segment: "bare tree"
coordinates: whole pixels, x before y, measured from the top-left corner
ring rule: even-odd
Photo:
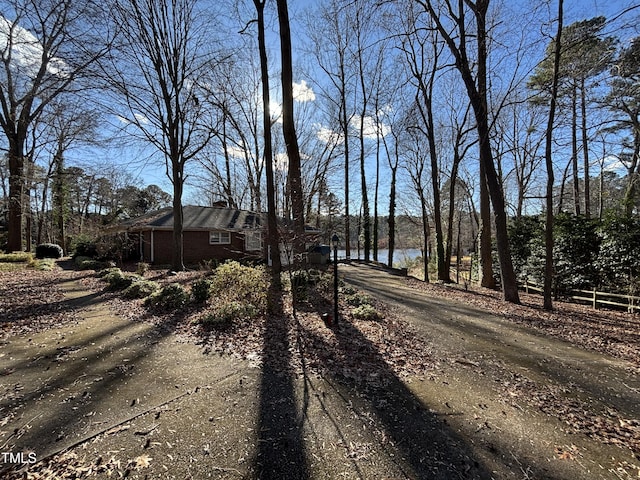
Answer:
[[[319,67],[329,80],[329,86],[321,92],[331,105],[331,111],[335,116],[339,130],[343,147],[344,175],[344,230],[345,254],[348,259],[351,255],[350,234],[350,158],[349,129],[351,119],[354,115],[353,108],[349,100],[349,95],[352,91],[354,74],[351,70],[351,63],[350,51],[352,40],[350,36],[352,20],[346,11],[346,7],[336,0],[332,0],[326,4],[323,4],[317,16],[309,19],[309,23],[315,25],[309,29],[309,34],[314,45],[312,52],[316,59]]]
[[[556,105],[558,90],[560,65],[561,59],[561,44],[563,24],[563,0],[559,0],[558,5],[558,9],[557,32],[555,38],[555,46],[553,60],[553,71],[551,85],[551,94],[548,121],[546,130],[545,155],[547,174],[546,203],[545,248],[545,267],[544,278],[543,301],[545,309],[550,310],[553,308],[552,298],[553,266],[553,249],[554,245],[553,228],[554,223],[553,198],[554,174],[552,156],[552,143]]]
[[[418,0],[417,1],[431,17],[438,31],[446,43],[455,60],[455,64],[461,75],[474,111],[479,140],[479,152],[482,174],[486,180],[493,209],[496,228],[496,241],[501,271],[503,295],[506,301],[520,303],[515,273],[512,262],[507,229],[507,220],[503,190],[496,168],[490,143],[491,137],[488,106],[487,69],[488,47],[487,16],[490,0],[460,0],[455,8],[450,0],[442,2],[453,23],[457,36],[444,24],[439,12],[434,9],[434,3]],[[468,54],[468,31],[469,25],[465,14],[467,10],[471,12],[475,21],[474,28],[477,56],[474,63]],[[473,65],[476,65],[474,75]]]
[[[454,238],[453,237],[453,231],[455,216],[455,206],[460,202],[457,198],[460,192],[466,190],[464,187],[458,188],[459,172],[460,165],[467,153],[478,141],[468,141],[468,134],[474,129],[474,125],[469,125],[470,106],[468,102],[465,108],[452,108],[452,138],[451,142],[452,150],[452,158],[448,184],[448,200],[447,229],[445,253],[447,273],[447,277],[451,278],[450,268],[451,270],[450,260],[452,256]],[[462,215],[458,214],[458,225],[460,225]],[[460,119],[458,117],[458,112],[464,112]],[[458,227],[458,241],[460,236]]]
[[[28,204],[28,192],[25,188],[26,162],[25,146],[30,129],[50,103],[62,94],[81,87],[80,81],[88,72],[90,66],[106,52],[106,37],[101,39],[98,35],[105,34],[104,24],[100,5],[92,1],[78,2],[47,0],[4,0],[2,4],[2,14],[0,18],[0,59],[2,64],[0,75],[0,125],[8,141],[9,185],[8,251],[17,251],[23,248],[23,217],[24,203]]]
[[[204,194],[215,195],[217,200],[224,198],[229,205],[256,211],[263,211],[262,195],[264,166],[263,156],[261,79],[259,62],[250,53],[258,48],[254,40],[245,38],[244,48],[234,52],[233,61],[226,62],[217,68],[211,83],[207,88],[205,101],[211,102],[215,107],[217,115],[216,142],[212,142],[199,158],[201,165],[212,179],[203,186]]]
[[[261,70],[263,109],[264,149],[264,161],[266,166],[267,212],[267,229],[272,271],[272,288],[280,292],[280,283],[281,263],[279,247],[279,237],[276,210],[275,190],[271,126],[269,80],[268,61],[265,38],[265,32],[264,9],[266,0],[253,0],[257,14],[258,40]]]
[[[209,125],[210,112],[206,108],[206,103],[198,100],[202,93],[200,82],[206,82],[208,72],[220,59],[206,47],[211,44],[210,31],[204,28],[204,12],[197,10],[197,0],[176,0],[169,2],[158,0],[116,0],[113,9],[117,21],[122,27],[123,42],[111,57],[113,70],[109,77],[111,86],[124,102],[124,107],[129,110],[120,114],[130,126],[135,127],[135,133],[156,148],[163,158],[167,175],[173,186],[173,213],[174,219],[172,269],[179,271],[184,269],[183,256],[183,226],[182,199],[185,181],[185,164],[196,157],[212,138],[213,133]]]
[[[65,156],[70,148],[79,144],[87,145],[93,143],[96,136],[99,115],[96,111],[85,108],[81,99],[72,100],[68,98],[63,101],[52,104],[44,120],[48,130],[53,137],[51,160],[49,166],[49,177],[53,177],[52,206],[54,220],[57,225],[57,243],[62,247],[64,252],[68,253],[67,237],[65,229],[69,207],[66,202],[66,196],[68,192],[65,169]],[[41,237],[42,223],[45,213],[44,208],[45,204],[44,199],[47,189],[46,183],[43,189],[43,206],[38,223],[38,237]]]
[[[405,167],[411,179],[412,186],[419,199],[423,234],[423,269],[424,273],[423,280],[429,282],[430,222],[429,222],[427,193],[429,181],[425,178],[428,174],[428,156],[427,151],[429,147],[422,132],[417,129],[407,129],[407,134],[406,149],[404,155],[406,156]]]
[[[410,11],[405,28],[406,33],[401,44],[401,49],[403,53],[415,87],[415,107],[421,121],[416,125],[426,137],[429,145],[428,151],[430,162],[431,183],[433,199],[433,208],[437,270],[437,277],[439,281],[450,282],[448,264],[449,260],[445,258],[444,235],[442,221],[440,190],[440,168],[436,143],[436,127],[434,113],[435,106],[434,99],[434,90],[438,73],[441,68],[440,59],[444,47],[435,28],[421,23],[419,12]]]
[[[517,219],[524,214],[526,200],[533,194],[532,190],[536,187],[540,178],[538,174],[539,169],[544,160],[542,150],[545,138],[544,131],[537,127],[545,121],[546,112],[539,106],[527,101],[521,101],[516,96],[507,109],[507,114],[496,122],[497,142],[504,143],[503,163],[510,162],[510,168],[504,178],[505,185],[515,183],[515,200],[511,200]]]

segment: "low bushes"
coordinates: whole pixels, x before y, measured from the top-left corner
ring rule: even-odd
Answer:
[[[194,300],[198,303],[203,303],[207,301],[211,296],[211,291],[213,283],[211,279],[207,278],[203,278],[193,282],[191,286],[191,293]]]
[[[16,253],[4,254],[0,254],[0,262],[5,263],[30,263],[33,259],[32,253],[26,252],[14,252]]]
[[[116,268],[111,268],[105,273],[101,276],[102,280],[108,284],[108,289],[113,290],[124,290],[131,286],[133,283],[138,282],[144,279],[138,275],[134,274],[127,274],[123,273],[120,269]]]
[[[77,256],[74,258],[74,262],[77,269],[82,270],[92,270],[99,271],[109,267],[111,264],[111,262],[107,262],[94,259],[89,257],[83,256]]]
[[[358,307],[364,305],[370,305],[372,301],[371,297],[365,293],[359,291],[346,295],[344,295],[344,299],[347,304],[354,307]]]
[[[228,326],[237,321],[255,318],[258,314],[257,310],[252,304],[235,301],[218,304],[213,306],[200,318],[199,322],[209,326],[219,326],[221,327]]]
[[[51,258],[43,258],[45,259],[40,259],[33,262],[32,266],[35,270],[42,271],[53,271],[55,267],[55,259]]]
[[[367,304],[362,304],[352,309],[351,313],[354,318],[361,320],[367,320],[374,321],[379,320],[383,317],[376,309],[373,305]]]
[[[154,294],[160,290],[160,286],[157,282],[146,280],[138,280],[140,281],[135,281],[130,285],[123,291],[123,295],[127,298],[132,299],[139,299],[146,298]]]
[[[64,253],[62,248],[58,245],[54,244],[50,244],[41,244],[36,247],[36,258],[39,259],[50,258],[57,259],[62,257]]]
[[[155,308],[160,308],[169,310],[181,308],[188,304],[190,299],[190,294],[183,286],[177,283],[172,283],[163,287],[159,290],[148,297],[145,302],[146,305]]]
[[[253,267],[242,265],[234,260],[219,266],[211,277],[195,282],[192,286],[192,293],[197,301],[210,301],[204,314],[200,317],[199,322],[208,326],[227,325],[232,322],[255,318],[266,312],[269,283],[269,278],[264,267],[260,266]]]

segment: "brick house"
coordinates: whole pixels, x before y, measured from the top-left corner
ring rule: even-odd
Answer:
[[[206,260],[230,260],[265,259],[263,236],[266,223],[264,214],[224,207],[183,206],[183,229],[184,263],[194,265]],[[133,258],[152,264],[162,265],[171,263],[173,248],[173,209],[169,207],[158,211],[124,221],[119,224],[117,230],[125,232],[132,245]]]

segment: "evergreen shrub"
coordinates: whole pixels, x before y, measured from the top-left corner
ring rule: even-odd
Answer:
[[[45,243],[40,245],[36,246],[36,258],[39,259],[50,258],[57,259],[62,257],[64,253],[62,247],[56,244]]]

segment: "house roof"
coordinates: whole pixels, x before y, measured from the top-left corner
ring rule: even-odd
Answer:
[[[259,228],[263,225],[262,214],[249,211],[223,207],[216,207],[194,206],[183,206],[183,230],[242,230]],[[151,229],[166,230],[172,230],[174,225],[173,209],[168,207],[157,211],[149,213],[142,216],[125,220],[119,224],[120,229],[133,230],[147,230]]]

